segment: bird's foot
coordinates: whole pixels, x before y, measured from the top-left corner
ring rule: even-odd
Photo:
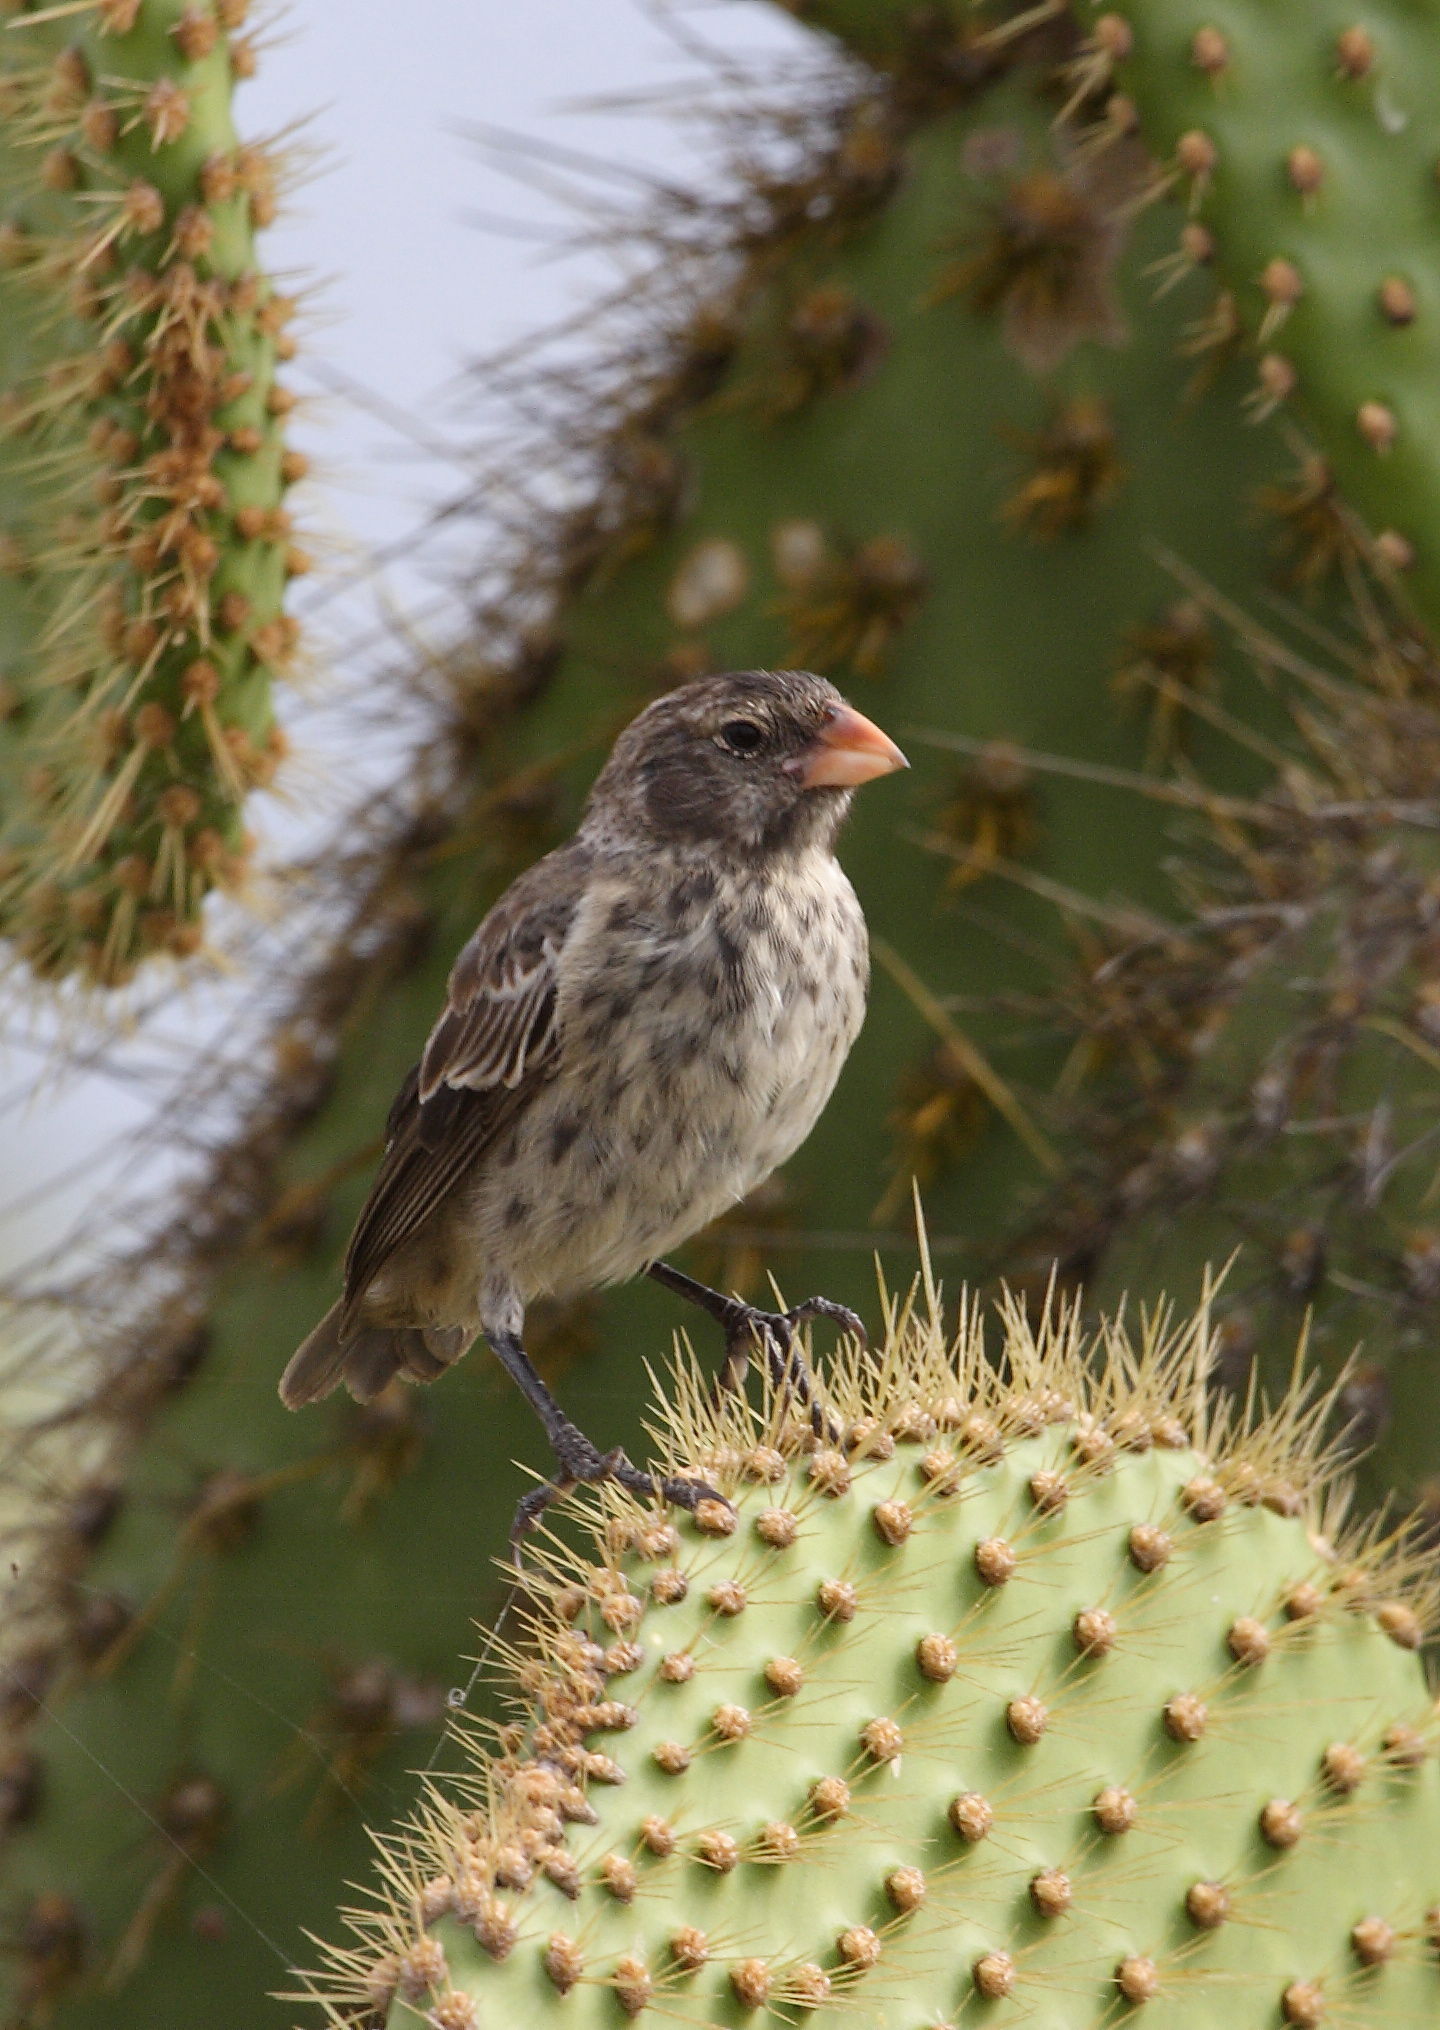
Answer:
[[[771,1384],[782,1395],[792,1394],[810,1410],[811,1425],[816,1435],[834,1441],[838,1436],[834,1418],[820,1405],[814,1376],[798,1345],[797,1328],[802,1322],[817,1318],[830,1319],[866,1346],[869,1340],[862,1319],[847,1307],[822,1296],[814,1296],[783,1312],[769,1312],[733,1299],[723,1321],[727,1348],[726,1371],[730,1374],[742,1373],[747,1360],[762,1350]]]
[[[518,1504],[510,1536],[512,1555],[518,1559],[520,1542],[535,1526],[546,1509],[575,1485],[613,1480],[642,1499],[659,1499],[693,1512],[703,1501],[716,1501],[726,1508],[731,1506],[724,1496],[704,1481],[678,1477],[656,1476],[636,1467],[620,1447],[603,1453],[575,1426],[567,1421],[556,1426],[550,1434],[557,1465],[555,1479],[541,1483],[526,1493]]]

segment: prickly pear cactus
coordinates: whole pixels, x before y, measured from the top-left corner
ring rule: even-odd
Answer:
[[[469,1767],[433,1791],[417,1824],[387,1843],[383,1894],[309,1988],[345,2023],[456,2029],[650,2020],[713,2025],[861,2021],[878,2027],[988,2020],[992,2002],[1039,2022],[1102,2026],[1146,2007],[1177,2030],[1254,2026],[1428,2021],[1440,2006],[1440,1721],[1416,1658],[1429,1596],[1406,1590],[1403,1553],[1337,1540],[1314,1442],[1318,1409],[1292,1398],[1250,1425],[1206,1411],[1204,1317],[1173,1337],[1152,1323],[1136,1346],[1114,1327],[1086,1347],[1072,1315],[1049,1314],[1036,1335],[1013,1308],[987,1358],[977,1317],[963,1312],[951,1349],[937,1319],[896,1318],[877,1364],[851,1356],[830,1373],[837,1429],[820,1441],[781,1406],[708,1408],[701,1374],[684,1367],[666,1385],[657,1438],[665,1457],[710,1476],[729,1498],[682,1519],[614,1499],[570,1505],[569,1530],[528,1575],[524,1641],[491,1639],[510,1713],[499,1733],[468,1732]]]
[[[92,1415],[115,1453],[55,1504],[48,1546],[31,1558],[11,1718],[63,1696],[63,1723],[28,1727],[24,1749],[44,1780],[16,1790],[7,1877],[22,1910],[66,1898],[84,1942],[48,1974],[21,1959],[20,1980],[49,1980],[70,2023],[176,2020],[196,1989],[232,1997],[237,2025],[271,1977],[265,1949],[225,1897],[274,1937],[317,1922],[363,1854],[356,1801],[403,1781],[417,1722],[445,1688],[465,1600],[452,1588],[414,1586],[417,1561],[457,1570],[474,1542],[501,1543],[522,1481],[513,1461],[548,1464],[534,1420],[481,1348],[432,1396],[401,1390],[369,1413],[344,1402],[292,1417],[273,1394],[286,1357],[333,1296],[338,1256],[367,1176],[386,1101],[420,1048],[453,953],[506,879],[565,832],[618,724],[688,669],[818,659],[883,724],[966,727],[1136,769],[1151,739],[1147,714],[1108,697],[1109,656],[1174,597],[1142,539],[1154,530],[1231,582],[1263,583],[1238,528],[1172,482],[1175,469],[1274,471],[1276,454],[1219,404],[1177,418],[1184,292],[1142,327],[1148,239],[1120,277],[1109,186],[1050,156],[1047,109],[1024,82],[913,124],[851,79],[789,183],[762,193],[773,227],[752,254],[734,293],[677,322],[665,361],[620,384],[593,505],[539,528],[551,547],[524,557],[515,607],[533,615],[536,581],[556,589],[554,632],[536,640],[504,613],[494,654],[454,662],[450,725],[385,856],[373,852],[333,919],[349,926],[331,967],[286,1007],[258,1104],[204,1186],[126,1278],[108,1275],[92,1304],[113,1327]],[[878,975],[870,1027],[824,1126],[776,1197],[715,1234],[694,1266],[759,1293],[772,1270],[794,1298],[817,1288],[869,1304],[873,1236],[906,1253],[910,1172],[933,1176],[937,1219],[974,1262],[1057,1158],[1017,1095],[1012,1022],[988,1013],[976,1044],[938,996],[991,997],[1028,977],[1015,939],[1056,938],[1054,906],[1033,896],[951,938],[980,873],[1017,853],[1069,892],[1105,896],[1163,849],[1165,812],[1137,801],[1117,827],[1111,792],[1083,780],[1042,786],[997,751],[973,772],[928,744],[911,746],[916,766],[891,812],[857,810],[844,855],[899,972]],[[672,1303],[648,1285],[533,1325],[533,1345],[573,1416],[611,1444],[637,1439],[636,1344],[660,1344],[678,1322]],[[1032,204],[1057,203],[1082,254],[1080,284],[1055,296],[1006,270]],[[1063,387],[1044,395],[1007,342],[1011,324],[1029,349],[1070,351]],[[976,861],[960,883],[912,837],[933,826]],[[1022,1038],[1025,1060],[1052,1074],[1060,1052],[1046,1035]],[[1076,600],[1103,612],[1108,651],[1073,625]],[[971,309],[967,264],[980,263],[993,310]],[[176,1871],[159,1822],[204,1869]],[[97,1805],[93,1749],[120,1780]],[[1137,321],[1128,352],[1110,345],[1126,312]]]
[[[83,6],[8,12],[0,47],[0,647],[0,926],[37,974],[119,984],[147,953],[195,951],[205,895],[240,882],[247,850],[239,813],[247,792],[272,778],[281,747],[270,703],[272,677],[292,662],[297,633],[282,608],[286,579],[308,561],[292,542],[283,493],[305,464],[282,440],[291,396],[275,376],[293,306],[255,266],[254,232],[274,215],[276,164],[264,148],[239,145],[231,116],[232,83],[253,67],[243,0],[88,0]]]
[[[1011,19],[953,0],[922,8],[903,0],[781,0],[800,19],[828,32],[914,90],[941,71],[972,68],[1040,20],[1081,37],[1066,57],[1067,112],[1119,135],[1138,131],[1159,158],[1150,189],[1182,197],[1189,216],[1174,224],[1171,272],[1199,268],[1219,285],[1210,317],[1213,341],[1248,362],[1247,413],[1261,419],[1281,411],[1315,434],[1328,476],[1352,508],[1351,542],[1407,587],[1432,629],[1440,617],[1440,308],[1433,251],[1440,224],[1440,88],[1433,14],[1422,0],[1381,0],[1375,6],[1328,0],[1296,19],[1253,0],[1164,0],[1104,9],[1030,9]]]
[[[1198,591],[1182,597],[1157,543],[1245,611],[1268,598],[1273,558],[1250,507],[1289,462],[1276,430],[1251,427],[1202,273],[1172,265],[1174,220],[1133,211],[1144,155],[1053,136],[1080,36],[1050,22],[997,44],[927,44],[887,79],[841,69],[779,123],[743,125],[736,198],[647,222],[663,292],[579,404],[571,366],[534,394],[562,415],[509,552],[486,572],[508,586],[425,695],[438,732],[406,786],[358,814],[323,888],[326,960],[281,967],[270,1055],[225,1073],[238,1121],[173,1219],[77,1300],[108,1327],[79,1433],[103,1463],[59,1496],[12,1627],[17,1661],[6,1703],[20,1746],[7,1792],[14,2012],[73,2026],[279,2022],[270,1944],[315,1924],[362,1862],[361,1814],[389,1808],[451,1674],[475,1546],[501,1543],[525,1462],[546,1464],[534,1422],[480,1350],[436,1391],[288,1417],[273,1395],[283,1361],[333,1295],[342,1241],[368,1174],[385,1101],[418,1051],[452,953],[507,879],[566,830],[615,730],[659,688],[705,668],[818,662],[907,745],[917,765],[886,804],[861,798],[844,850],[878,941],[872,1016],[834,1105],[795,1169],[698,1247],[689,1265],[758,1294],[767,1275],[869,1306],[872,1246],[904,1257],[911,1174],[928,1179],[938,1256],[977,1275],[1017,1262],[1014,1229],[1135,1113],[1157,1138],[1203,1041],[1181,996],[1187,919],[1164,869],[1174,811],[1248,845],[1239,815],[1290,784],[1293,748],[1268,659],[1258,680]],[[533,1324],[532,1345],[573,1415],[608,1442],[639,1443],[636,1346],[663,1345],[676,1313],[647,1285]],[[1134,949],[1173,964],[1153,1028],[1131,1018],[1114,961]],[[1245,881],[1286,871],[1239,853],[1238,911],[1274,905]],[[1315,835],[1350,853],[1354,816]],[[1066,1241],[1065,1269],[1088,1275],[1098,1259]],[[1109,1074],[1101,1133],[1082,1114]],[[1186,399],[1199,370],[1214,399]]]

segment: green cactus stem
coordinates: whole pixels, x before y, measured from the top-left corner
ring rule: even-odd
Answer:
[[[239,144],[230,114],[233,83],[253,68],[243,0],[94,0],[94,4],[10,13],[0,40],[0,387],[0,767],[5,812],[0,834],[0,925],[38,976],[118,985],[153,951],[185,956],[199,947],[205,895],[241,882],[248,848],[239,815],[247,792],[272,778],[283,744],[272,714],[271,681],[294,660],[298,631],[283,607],[286,579],[307,566],[282,499],[306,461],[283,443],[291,396],[275,372],[294,347],[285,327],[295,307],[255,266],[254,235],[275,213],[276,160],[262,147]]]
[[[712,1405],[702,1373],[683,1364],[661,1384],[654,1439],[666,1461],[719,1482],[731,1499],[684,1518],[613,1498],[576,1501],[526,1579],[522,1627],[487,1642],[507,1711],[497,1728],[461,1727],[467,1760],[406,1829],[383,1838],[383,1887],[308,1990],[334,2023],[455,2030],[648,2021],[741,2026],[860,2020],[875,2028],[1027,2019],[1104,2026],[1147,2010],[1177,2030],[1210,2030],[1219,2009],[1240,2029],[1429,2020],[1440,2004],[1440,1720],[1414,1651],[1434,1604],[1397,1545],[1336,1529],[1344,1504],[1316,1442],[1324,1408],[1302,1391],[1249,1419],[1208,1409],[1209,1320],[1082,1337],[1074,1314],[1052,1309],[1034,1332],[1012,1305],[988,1354],[978,1314],[962,1302],[958,1338],[949,1344],[933,1296],[928,1315],[895,1306],[878,1357],[842,1357],[826,1377],[837,1430],[822,1441],[782,1403]]]

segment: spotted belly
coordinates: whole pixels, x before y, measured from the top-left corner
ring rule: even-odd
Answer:
[[[796,942],[752,934],[746,942],[743,976],[730,994],[709,991],[713,970],[695,958],[652,973],[647,988],[632,980],[621,1021],[613,1020],[623,981],[591,1029],[575,1020],[557,1074],[486,1162],[467,1209],[468,1241],[492,1288],[506,1278],[521,1305],[542,1294],[563,1297],[632,1277],[708,1224],[785,1163],[808,1137],[830,1096],[863,1017],[867,970],[863,922],[844,877],[825,897],[837,915],[832,934]]]

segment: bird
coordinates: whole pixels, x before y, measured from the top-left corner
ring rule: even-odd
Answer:
[[[782,1166],[810,1135],[863,1023],[870,974],[866,920],[834,850],[858,786],[909,766],[898,746],[821,675],[782,668],[697,677],[651,701],[619,734],[570,839],[518,875],[455,958],[440,1016],[390,1108],[381,1163],[347,1244],[342,1294],[289,1360],[278,1389],[293,1410],[345,1387],[358,1402],[372,1401],[393,1379],[432,1383],[482,1336],[543,1423],[555,1470],[520,1502],[516,1539],[565,1487],[607,1479],[692,1509],[715,1492],[701,1481],[655,1478],[579,1431],[535,1370],[523,1346],[525,1307],[540,1297],[569,1298],[645,1274],[715,1317],[726,1333],[729,1385],[761,1349],[774,1376],[806,1391],[794,1330],[801,1318],[831,1317],[864,1340],[856,1314],[824,1297],[768,1313],[696,1281],[663,1259]]]

